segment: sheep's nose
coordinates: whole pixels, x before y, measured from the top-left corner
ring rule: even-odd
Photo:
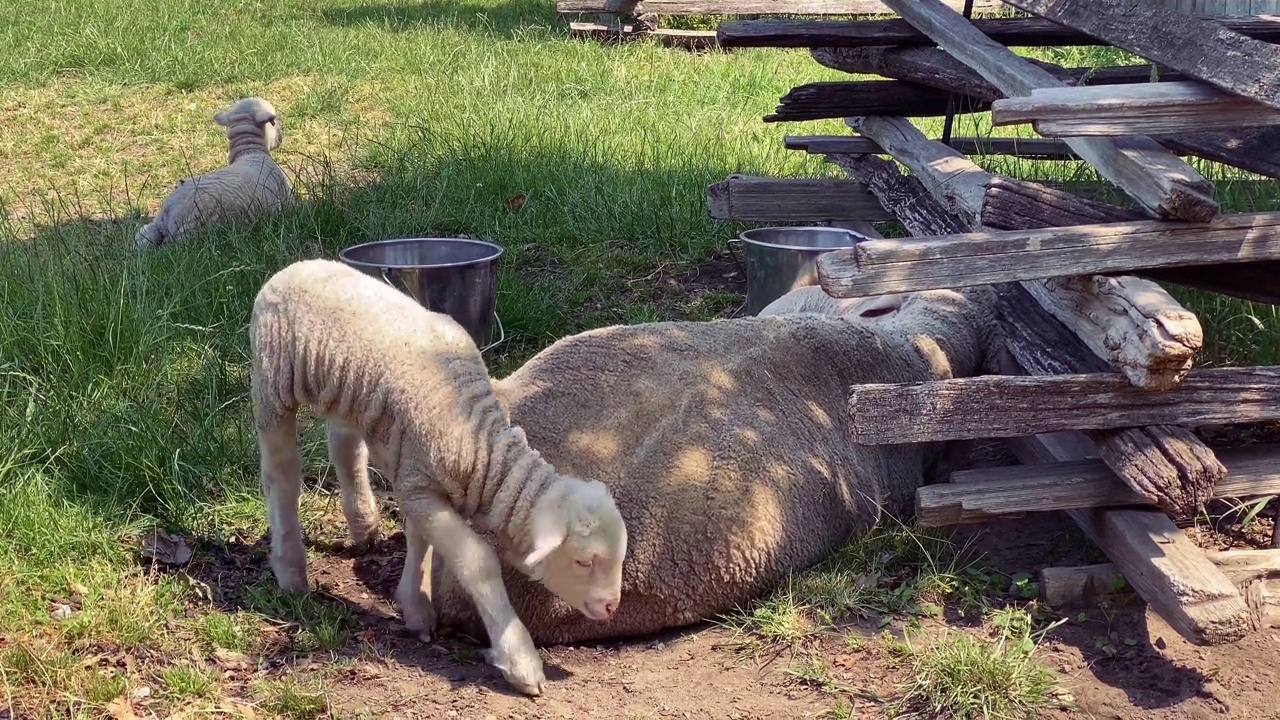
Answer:
[[[615,612],[617,607],[615,603],[611,602],[607,602],[604,606],[604,612],[607,617],[611,618]]]

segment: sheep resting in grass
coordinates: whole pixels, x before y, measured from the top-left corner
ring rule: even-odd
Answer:
[[[846,429],[848,390],[856,384],[910,382],[974,375],[998,370],[1000,343],[989,290],[942,291],[826,303],[812,289],[775,304],[784,314],[708,322],[663,322],[596,329],[557,341],[493,387],[513,421],[528,429],[530,441],[560,470],[599,479],[610,487],[629,531],[629,547],[621,583],[626,601],[607,625],[584,622],[538,587],[510,571],[503,577],[512,603],[538,644],[582,643],[639,636],[691,625],[743,606],[779,585],[792,572],[810,567],[874,524],[883,510],[900,517],[914,508],[914,492],[947,448],[942,444],[856,446]],[[432,587],[439,622],[480,638],[484,635],[448,567],[434,567]],[[420,563],[423,554],[411,545],[406,562]],[[823,312],[789,311],[817,305]]]
[[[332,260],[309,260],[293,263],[270,278],[255,297],[250,326],[251,394],[271,540],[269,562],[281,590],[305,593],[309,583],[298,511],[301,471],[295,416],[304,405],[326,420],[330,453],[343,494],[342,504],[353,544],[362,546],[377,536],[378,514],[366,471],[369,460],[389,479],[404,520],[409,553],[418,560],[406,564],[396,596],[407,626],[428,639],[436,624],[427,577],[432,553],[440,555],[477,610],[492,647],[485,656],[519,691],[539,695],[545,681],[541,657],[506,596],[496,546],[502,549],[509,564],[592,622],[607,621],[620,606],[621,572],[628,539],[623,520],[605,484],[560,473],[528,443],[524,429],[510,422],[493,389],[482,356],[467,331],[446,314],[431,312],[392,286]]]
[[[154,218],[135,233],[135,244],[140,249],[180,240],[197,229],[228,219],[252,220],[259,215],[278,212],[297,203],[287,176],[269,153],[281,145],[283,133],[279,117],[270,103],[256,96],[240,100],[228,109],[217,113],[212,117],[218,125],[225,127],[229,143],[228,164],[204,174],[179,180],[179,185],[166,197]]]

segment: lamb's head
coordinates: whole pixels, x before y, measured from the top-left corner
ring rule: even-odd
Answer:
[[[256,97],[247,97],[236,102],[231,108],[216,113],[213,118],[217,124],[227,128],[229,133],[231,129],[244,125],[252,125],[261,131],[266,148],[272,151],[281,145],[283,138],[282,124],[273,106],[266,100]]]
[[[607,487],[598,480],[587,480],[561,475],[536,502],[529,517],[526,555],[520,559],[526,573],[562,600],[592,620],[605,621],[611,618],[621,602],[622,566],[627,547],[627,534],[625,524]]]

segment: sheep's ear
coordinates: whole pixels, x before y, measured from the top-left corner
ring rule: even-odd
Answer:
[[[266,112],[260,112],[255,115],[255,121],[260,127],[274,122],[277,116],[275,114]]]
[[[213,116],[213,121],[219,125],[226,126],[227,124],[226,119],[226,115],[225,111],[220,111]]]

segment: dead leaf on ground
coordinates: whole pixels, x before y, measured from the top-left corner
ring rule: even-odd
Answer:
[[[857,667],[859,663],[855,656],[846,654],[838,655],[833,661],[833,664],[837,667],[844,669],[851,669]]]
[[[192,550],[181,536],[156,528],[141,536],[138,546],[138,550],[142,557],[152,560],[163,565],[174,566],[185,565],[192,557]]]
[[[251,658],[247,655],[243,653],[235,651],[220,649],[213,650],[213,657],[216,664],[225,670],[240,670],[249,669],[253,664]]]
[[[137,716],[134,712],[130,702],[126,697],[120,696],[106,704],[104,709],[113,720],[138,720]]]
[[[232,698],[232,703],[235,710],[239,712],[243,720],[256,720],[258,716],[257,715],[253,705]]]
[[[505,204],[508,209],[513,212],[517,211],[522,208],[527,200],[527,193],[520,193],[505,201]]]

